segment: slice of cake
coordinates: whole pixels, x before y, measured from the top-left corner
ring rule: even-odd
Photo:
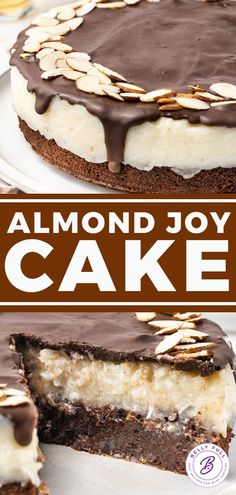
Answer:
[[[228,452],[236,411],[236,390],[234,372],[234,354],[226,336],[217,324],[204,318],[201,314],[178,314],[174,315],[147,313],[84,313],[76,315],[60,315],[60,320],[53,315],[43,316],[34,314],[33,321],[42,319],[42,323],[31,323],[29,318],[21,322],[23,316],[10,328],[1,327],[0,410],[0,494],[20,493],[34,495],[39,489],[38,472],[41,466],[38,453],[36,432],[37,412],[28,394],[26,382],[39,414],[38,425],[38,437],[43,442],[70,446],[76,449],[98,454],[103,454],[151,465],[180,473],[185,473],[185,461],[190,450],[203,442],[212,442]]]
[[[100,1],[79,0],[53,9],[37,18],[30,27],[20,34],[12,53],[12,93],[14,106],[19,118],[21,130],[36,152],[49,162],[80,178],[112,188],[138,193],[173,192],[236,192],[236,86],[235,63],[236,39],[236,5],[234,1],[161,0],[157,2],[142,0]]]

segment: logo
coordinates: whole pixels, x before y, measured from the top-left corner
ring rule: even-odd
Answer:
[[[229,460],[227,455],[223,449],[216,445],[211,443],[209,444],[200,444],[190,452],[187,458],[186,463],[186,470],[189,477],[195,484],[205,487],[212,487],[218,485],[224,481],[228,474],[229,470]]]

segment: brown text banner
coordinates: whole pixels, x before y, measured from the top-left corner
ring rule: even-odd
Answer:
[[[24,195],[18,196],[3,196],[0,201],[0,234],[1,238],[0,261],[0,310],[12,309],[17,311],[34,310],[79,311],[87,308],[98,311],[106,309],[139,310],[158,308],[167,311],[194,309],[236,311],[236,196],[183,197],[111,195],[50,196]]]

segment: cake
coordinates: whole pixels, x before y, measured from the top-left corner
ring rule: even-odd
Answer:
[[[38,438],[43,442],[64,445],[94,454],[102,454],[150,465],[163,469],[185,474],[185,462],[189,452],[200,444],[210,442],[219,446],[228,452],[236,411],[236,392],[234,372],[234,354],[228,339],[219,326],[198,313],[167,314],[147,313],[92,313],[70,314],[23,314],[1,315],[0,352],[0,495],[18,494],[33,495],[40,493],[39,471],[43,463],[38,448]]]
[[[235,74],[236,54],[236,3],[230,0],[207,1],[191,0],[140,0],[96,1],[80,0],[51,10],[35,19],[30,27],[20,34],[12,52],[11,65],[11,80],[13,103],[19,118],[20,128],[35,151],[45,160],[76,177],[114,189],[137,193],[236,193],[236,78]]]

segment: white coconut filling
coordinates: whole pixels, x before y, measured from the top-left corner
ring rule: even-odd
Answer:
[[[135,412],[143,415],[147,418],[159,419],[174,412],[179,414],[182,419],[196,416],[206,428],[220,433],[225,436],[228,426],[232,427],[236,416],[236,387],[232,369],[229,365],[207,377],[201,377],[195,372],[187,372],[179,370],[172,370],[167,366],[149,362],[129,362],[115,363],[89,359],[77,354],[70,356],[62,351],[44,349],[38,353],[34,352],[30,357],[30,362],[33,370],[30,380],[31,389],[41,395],[56,398],[66,399],[73,403],[80,401],[86,405],[96,407],[108,405]]]
[[[22,446],[17,443],[14,435],[13,424],[4,416],[0,414],[0,487],[9,483],[14,483],[18,482],[25,484],[30,481],[36,486],[40,485],[38,473],[42,466],[42,465],[38,460],[38,440],[36,430],[34,431],[32,440],[30,444],[26,446]]]
[[[166,166],[172,168],[178,173],[187,177],[195,174],[201,169],[211,169],[219,166],[224,167],[231,167],[236,166],[236,129],[217,126],[208,126],[200,124],[192,125],[185,119],[175,121],[170,118],[163,117],[154,122],[147,122],[130,128],[127,134],[125,145],[124,163],[140,169],[150,170],[155,166]],[[72,105],[58,97],[53,98],[48,109],[44,114],[40,115],[35,111],[35,95],[27,91],[27,82],[16,67],[11,69],[13,103],[17,113],[28,125],[32,129],[48,139],[54,139],[60,147],[70,151],[90,162],[97,163],[104,163],[107,159],[107,152],[105,144],[104,131],[101,121],[86,110],[82,105],[76,104]]]

